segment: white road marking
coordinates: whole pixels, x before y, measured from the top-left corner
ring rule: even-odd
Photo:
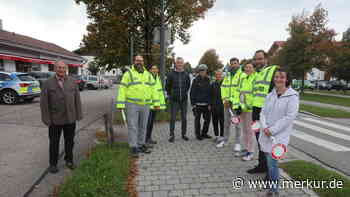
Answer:
[[[340,133],[324,128],[313,125],[296,120],[295,123],[296,125],[313,130],[314,132],[318,132],[324,134],[338,138],[350,141],[350,135],[347,135]]]
[[[292,135],[300,139],[325,148],[332,151],[337,152],[339,152],[350,151],[350,148],[334,143],[321,139],[317,137],[312,136],[300,131],[296,130],[295,131]]]

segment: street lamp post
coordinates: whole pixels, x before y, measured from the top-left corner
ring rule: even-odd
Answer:
[[[160,77],[162,82],[164,82],[165,70],[165,27],[164,20],[165,4],[164,0],[161,0],[161,19],[160,36],[160,48],[161,52],[160,59]]]

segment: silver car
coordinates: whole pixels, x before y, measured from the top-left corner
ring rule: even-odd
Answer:
[[[10,73],[6,72],[0,72],[0,101],[4,102],[6,104],[14,104],[20,101],[20,100],[24,100],[29,102],[33,101],[35,97],[39,97],[41,92],[40,85],[39,81],[29,75],[30,74],[24,73],[14,72]]]

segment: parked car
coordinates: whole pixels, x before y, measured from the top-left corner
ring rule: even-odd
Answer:
[[[100,82],[101,86],[100,87],[107,89],[113,86],[113,84],[112,80],[109,79],[105,77],[100,77]]]
[[[111,80],[113,84],[118,84],[120,82],[119,77],[115,76],[104,76],[104,78]]]
[[[308,80],[304,80],[304,89],[307,90],[314,90],[315,88],[315,84],[311,83],[312,82]],[[302,80],[298,80],[294,79],[292,82],[292,87],[297,90],[299,90],[301,88],[302,84]]]
[[[76,83],[78,86],[80,91],[83,91],[85,89],[86,85],[86,79],[85,81],[81,75],[72,75],[70,76],[74,78]]]
[[[37,80],[38,80],[40,84],[40,89],[42,86],[43,82],[50,78],[51,77],[55,75],[55,72],[45,72],[35,71],[31,71],[33,72],[28,72],[29,75],[33,77]]]
[[[317,81],[312,81],[313,84],[315,84],[315,88],[319,90],[330,90],[331,88],[331,84],[330,86],[329,81],[323,80],[315,80]]]
[[[29,102],[33,101],[35,97],[39,97],[41,92],[40,85],[39,81],[29,75],[29,74],[25,73],[11,72],[13,73],[4,72],[0,72],[0,101],[6,104],[14,104],[22,100]]]
[[[100,88],[100,84],[97,76],[93,75],[87,75],[89,76],[84,76],[83,79],[84,80],[86,81],[86,88],[90,90],[91,90],[95,89],[93,90]]]
[[[330,89],[336,90],[340,91],[338,90],[346,90],[347,88],[346,83],[342,82],[343,81],[333,80],[335,81],[331,81],[329,82],[330,86]]]

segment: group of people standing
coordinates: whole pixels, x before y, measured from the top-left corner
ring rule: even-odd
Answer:
[[[156,112],[170,106],[170,132],[169,143],[175,143],[175,123],[178,111],[180,111],[181,123],[181,136],[183,140],[188,141],[187,132],[187,111],[189,95],[193,113],[195,117],[194,130],[197,141],[213,137],[208,134],[211,119],[212,119],[215,138],[217,148],[222,148],[228,144],[231,132],[231,124],[234,129],[234,144],[233,149],[235,157],[241,157],[245,161],[252,160],[254,152],[254,135],[258,146],[258,165],[246,172],[251,173],[266,173],[266,180],[277,181],[279,177],[277,163],[277,159],[272,156],[272,146],[277,143],[287,146],[292,129],[293,122],[298,112],[299,100],[298,93],[290,87],[291,79],[286,71],[275,65],[268,66],[266,51],[260,50],[255,52],[253,60],[241,66],[237,58],[231,58],[228,70],[223,78],[223,71],[218,69],[215,73],[215,81],[211,82],[207,72],[208,68],[203,64],[198,66],[198,76],[191,81],[191,77],[184,69],[184,60],[180,57],[176,58],[174,70],[167,74],[164,91],[156,67],[152,66],[149,72],[145,69],[142,56],[135,56],[135,64],[123,76],[118,92],[116,103],[118,109],[126,108],[127,116],[129,140],[132,156],[138,157],[140,153],[151,153],[150,149],[157,142],[152,139],[152,130]],[[276,183],[267,194],[267,196],[278,196],[278,186]],[[201,125],[201,117],[205,122]]]
[[[220,148],[228,144],[231,130],[233,124],[235,137],[233,149],[235,156],[241,156],[244,161],[251,160],[254,152],[253,139],[255,134],[259,152],[259,158],[257,166],[247,171],[249,173],[266,173],[266,180],[275,181],[266,196],[278,196],[278,186],[277,182],[279,177],[278,164],[278,158],[274,158],[273,149],[274,145],[278,144],[287,147],[292,130],[293,122],[297,115],[299,106],[299,94],[290,87],[291,79],[287,72],[278,66],[273,65],[269,66],[267,60],[267,55],[262,49],[255,52],[253,60],[241,66],[237,58],[232,58],[227,72],[224,77],[221,70],[215,71],[215,81],[211,83],[207,72],[208,68],[205,64],[198,67],[199,74],[193,81],[191,86],[191,79],[184,69],[184,58],[178,57],[175,62],[175,69],[167,75],[164,92],[161,80],[158,75],[158,68],[153,66],[147,71],[144,65],[143,57],[139,55],[135,57],[133,66],[125,72],[120,83],[116,100],[116,109],[126,109],[128,132],[128,140],[132,156],[138,157],[140,153],[151,153],[150,149],[157,142],[152,139],[152,131],[157,112],[170,106],[170,134],[169,143],[175,143],[175,122],[178,110],[181,115],[181,136],[183,140],[188,141],[187,132],[187,116],[188,94],[190,90],[190,100],[195,118],[195,135],[198,141],[212,137],[208,134],[211,116],[212,116],[215,139],[217,143],[216,147]],[[65,142],[65,159],[67,168],[74,170],[73,151],[76,122],[82,119],[82,109],[79,90],[73,79],[67,75],[67,65],[62,61],[56,61],[55,66],[56,75],[45,82],[42,89],[40,102],[42,122],[48,126],[50,165],[49,172],[54,173],[59,172],[57,167],[60,139],[63,130]],[[201,126],[201,116],[205,123]],[[243,137],[243,143],[241,143],[241,133]],[[168,103],[166,102],[165,90],[167,97]]]

